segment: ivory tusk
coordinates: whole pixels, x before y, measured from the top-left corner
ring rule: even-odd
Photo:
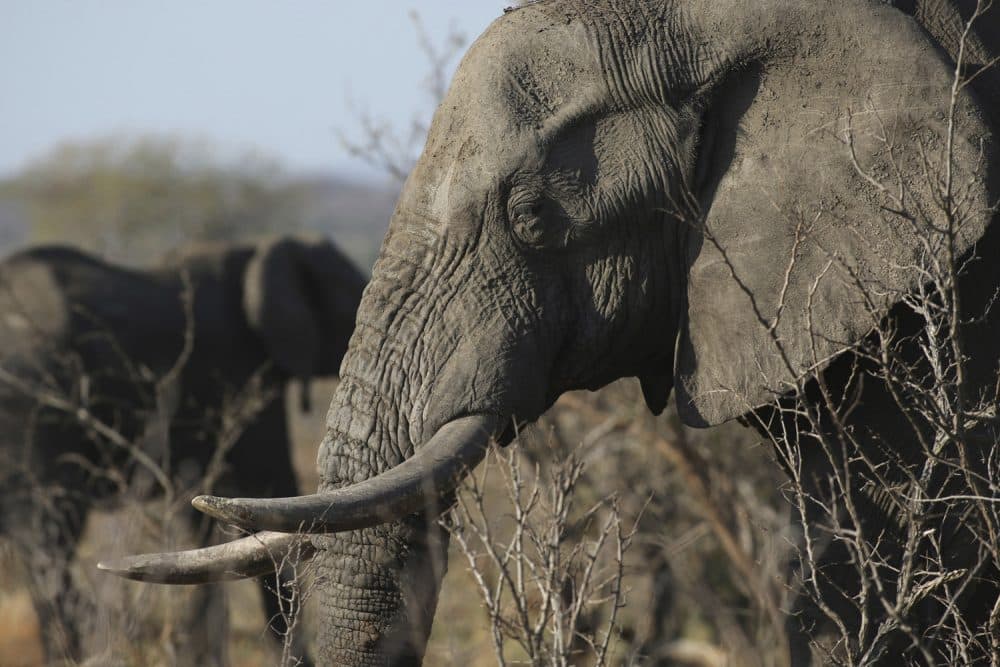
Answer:
[[[407,516],[424,508],[455,488],[465,474],[481,461],[492,436],[501,422],[498,417],[490,415],[474,415],[453,420],[442,426],[432,438],[411,457],[390,470],[360,483],[327,492],[303,496],[271,499],[223,498],[212,496],[198,496],[192,502],[195,508],[222,521],[250,530],[263,530],[306,533],[327,533],[354,530],[392,521]]]
[[[99,569],[122,577],[139,581],[169,584],[200,584],[256,577],[275,572],[285,562],[291,558],[307,560],[314,555],[315,550],[307,535],[269,532],[263,532],[219,545],[186,551],[138,555],[114,561],[97,563]]]

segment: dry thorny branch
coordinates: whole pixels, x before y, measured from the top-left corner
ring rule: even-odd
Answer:
[[[498,664],[505,665],[512,659],[510,643],[514,642],[531,665],[575,665],[585,654],[597,665],[609,664],[610,648],[615,635],[618,611],[625,605],[626,593],[623,587],[625,556],[636,530],[624,528],[616,497],[608,497],[581,511],[573,503],[584,466],[576,452],[568,452],[561,443],[552,447],[555,460],[545,467],[527,462],[516,443],[501,451],[493,451],[479,471],[471,475],[457,495],[457,508],[442,521],[466,558],[488,614],[494,650]],[[496,503],[486,506],[490,475],[498,475],[504,491],[503,506],[508,510],[499,521]]]
[[[281,640],[281,650],[280,667],[296,667],[302,664],[306,643],[302,631],[303,612],[314,590],[315,572],[314,562],[305,551],[304,542],[300,542],[297,546],[279,557],[276,553],[271,555],[271,560],[274,566],[273,580],[266,586],[277,598],[279,609],[277,613],[283,622],[284,630]],[[269,625],[276,619],[267,619]]]
[[[718,434],[687,432],[678,425],[676,414],[657,419],[645,413],[635,383],[620,382],[596,395],[566,394],[544,421],[553,424],[541,443],[534,433],[523,434],[512,448],[494,454],[461,492],[453,515],[453,544],[466,561],[470,585],[477,588],[499,664],[643,664],[758,665],[781,664],[784,642],[779,610],[784,591],[787,519],[773,490],[775,474],[762,451],[732,451]],[[562,535],[562,552],[581,558],[600,545],[604,552],[594,564],[604,575],[590,575],[590,583],[603,582],[605,588],[593,587],[576,620],[569,612],[574,606],[552,594],[558,589],[545,574],[557,563],[533,546],[546,540],[525,538],[526,532],[545,533]],[[585,567],[571,568],[564,557],[564,582],[570,582],[577,602],[587,596]],[[549,508],[572,505],[564,526]],[[551,604],[558,601],[566,619],[559,625]],[[689,636],[690,627],[700,627],[703,639]],[[611,642],[601,655],[596,648],[607,638]],[[555,644],[552,635],[561,630],[565,639]],[[624,540],[620,558],[616,549],[619,537]]]
[[[340,133],[340,142],[350,155],[359,159],[389,176],[398,184],[402,184],[411,170],[428,131],[428,113],[418,112],[413,115],[407,128],[401,133],[387,121],[375,118],[369,112],[354,109],[362,131],[362,138],[357,140]],[[435,45],[425,29],[418,12],[412,10],[409,15],[416,33],[419,48],[427,61],[428,73],[420,87],[435,108],[445,95],[450,67],[463,50],[467,42],[466,37],[452,27],[441,45]]]

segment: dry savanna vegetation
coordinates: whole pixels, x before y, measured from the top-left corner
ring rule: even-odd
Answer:
[[[773,645],[776,661],[782,650],[777,612],[786,593],[785,575],[789,546],[787,509],[779,495],[781,476],[771,460],[771,451],[738,427],[707,431],[684,430],[670,414],[656,419],[646,411],[636,382],[623,381],[595,394],[583,392],[566,395],[541,423],[526,430],[515,444],[490,456],[460,495],[459,510],[446,519],[453,532],[449,569],[427,658],[428,664],[497,665],[497,646],[509,665],[529,659],[526,644],[538,647],[537,664],[579,664],[580,633],[607,642],[607,664],[643,664],[670,659],[680,664],[720,665],[742,654],[749,664],[778,664],[757,653],[761,646]],[[101,576],[93,566],[108,555],[163,547],[160,531],[145,532],[136,517],[158,508],[129,507],[93,514],[73,573],[78,583],[100,601],[104,617],[91,641],[123,664],[172,664],[170,648],[175,642],[225,639],[228,658],[233,665],[271,665],[280,661],[280,653],[264,634],[257,589],[249,582],[223,584],[224,598],[213,604],[212,637],[193,637],[182,616],[195,591],[124,582]],[[42,665],[37,626],[21,573],[24,565],[6,560],[0,612],[8,621],[0,632],[0,665]],[[323,411],[304,414],[295,409],[296,396],[289,396],[296,469],[304,489],[315,484],[315,454],[323,427]],[[521,583],[487,604],[482,586],[496,591],[499,571],[522,572]],[[520,526],[524,552],[498,562],[487,551],[506,545]],[[191,543],[185,526],[180,526],[171,544]],[[589,584],[578,591],[571,588],[589,566]],[[543,619],[564,603],[560,619]],[[299,632],[309,632],[308,605]],[[314,389],[318,396],[333,389],[329,382]],[[551,649],[556,632],[562,635],[561,649]],[[558,553],[564,562],[550,562]]]
[[[649,414],[636,381],[624,379],[596,393],[566,393],[545,416],[471,472],[442,521],[451,536],[448,569],[426,658],[428,665],[621,665],[778,666],[788,664],[788,643],[799,622],[810,626],[806,647],[822,664],[889,664],[902,636],[910,658],[933,664],[945,653],[952,664],[968,664],[971,647],[1000,665],[1000,600],[989,600],[984,623],[971,623],[966,616],[970,591],[1000,568],[998,417],[999,392],[969,393],[964,331],[960,289],[968,258],[947,253],[964,218],[981,213],[964,208],[963,183],[954,180],[949,149],[926,151],[925,175],[934,193],[929,202],[913,197],[895,159],[900,147],[884,134],[885,168],[877,171],[855,159],[852,167],[920,237],[927,248],[915,264],[923,287],[898,297],[902,310],[883,318],[872,304],[872,334],[854,348],[850,374],[888,386],[919,450],[901,452],[883,437],[872,441],[835,416],[850,413],[859,392],[833,393],[820,377],[800,375],[772,411],[703,431],[683,427],[671,406],[659,418]],[[193,528],[179,518],[188,488],[164,500],[130,502],[92,517],[72,575],[101,612],[88,620],[94,664],[178,664],[178,656],[193,648],[234,665],[293,664],[290,638],[283,648],[268,641],[254,586],[245,582],[204,589],[178,589],[123,582],[100,576],[93,564],[105,556],[191,544]],[[39,566],[6,558],[0,566],[0,666],[42,665],[38,628],[26,591],[27,569]],[[352,149],[396,178],[407,172],[417,129],[393,136],[390,128],[371,120],[367,136],[350,139]],[[296,470],[303,489],[316,488],[315,451],[323,434],[323,409],[303,414],[289,395]],[[308,638],[313,617],[308,564],[290,561],[303,575],[282,593],[295,638]],[[253,199],[270,192],[283,216],[294,188],[280,178],[271,189],[226,180],[224,187]],[[425,43],[433,70],[439,72],[461,43],[456,36],[440,51]],[[67,213],[61,209],[42,218],[39,234],[57,234]],[[839,136],[847,153],[853,152],[854,127],[848,118]],[[971,79],[960,63],[955,73],[955,97]],[[800,212],[796,234],[808,239],[812,218]],[[133,207],[119,190],[86,190],[103,193]],[[194,598],[201,613],[195,624],[186,613]],[[330,383],[314,387],[316,398],[330,396]],[[429,78],[432,94],[440,94],[441,76]],[[129,246],[127,238],[107,246],[116,252]],[[88,182],[108,178],[103,167]],[[784,271],[796,271],[794,251]],[[31,190],[13,184],[22,200]],[[205,226],[224,237],[227,228]],[[105,206],[88,200],[86,211]],[[897,335],[904,320],[908,336]]]

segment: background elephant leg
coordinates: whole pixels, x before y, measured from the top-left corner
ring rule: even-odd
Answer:
[[[36,613],[47,664],[64,659],[79,660],[82,655],[81,641],[86,620],[93,618],[93,599],[75,585],[70,570],[76,548],[84,526],[87,508],[85,504],[64,502],[55,510],[38,513],[15,540],[27,574],[30,592]]]
[[[186,587],[184,600],[180,607],[179,617],[171,640],[176,648],[176,665],[203,665],[207,667],[223,667],[228,664],[229,615],[225,591],[221,583],[200,586]],[[207,546],[211,541],[214,531],[214,524],[192,509],[188,515],[189,524],[197,535],[199,546]]]
[[[219,583],[201,586],[192,587],[191,594],[186,606],[179,632],[175,638],[177,649],[177,664],[190,665],[203,665],[207,667],[225,667],[228,663],[227,649],[229,620],[228,608],[224,589]]]
[[[302,611],[303,592],[297,587],[303,583],[294,581],[296,573],[301,574],[303,563],[290,563],[284,563],[279,576],[270,575],[258,579],[264,615],[267,620],[269,632],[283,652],[287,645],[292,663],[306,667],[313,664],[308,657],[302,626],[296,624]],[[236,474],[240,487],[240,495],[282,497],[299,495],[299,490],[289,457],[285,456],[273,461],[268,478],[263,478],[260,471],[243,471],[246,475]]]
[[[299,487],[292,464],[286,411],[282,400],[274,400],[259,416],[257,420],[246,432],[248,436],[237,443],[230,455],[231,472],[215,486],[224,495],[256,497],[285,497],[299,495]],[[303,627],[295,622],[300,618],[304,592],[297,587],[302,581],[294,581],[294,575],[302,573],[305,563],[286,562],[278,578],[272,575],[258,579],[264,615],[268,622],[269,633],[283,652],[288,647],[290,664],[310,666]]]

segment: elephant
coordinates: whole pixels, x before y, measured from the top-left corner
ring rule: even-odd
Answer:
[[[366,278],[327,239],[281,237],[254,243],[196,242],[169,253],[156,267],[140,270],[114,265],[67,246],[39,246],[14,254],[0,263],[0,471],[0,538],[10,538],[33,576],[31,590],[49,660],[80,657],[79,612],[87,602],[73,584],[69,568],[89,510],[99,503],[166,493],[190,493],[192,484],[269,496],[298,494],[292,463],[283,390],[292,378],[301,381],[307,398],[310,378],[336,375],[348,342]],[[266,617],[276,639],[285,631],[273,579],[260,581]]]
[[[141,555],[100,566],[132,579],[167,583],[211,581],[225,573],[252,576],[268,568],[270,557],[304,542],[314,551],[320,576],[317,653],[326,664],[411,665],[422,661],[446,564],[448,537],[433,518],[446,508],[463,473],[481,461],[489,443],[508,444],[519,425],[535,420],[566,390],[599,388],[620,377],[638,377],[648,408],[659,413],[673,391],[680,419],[690,427],[707,427],[739,418],[777,442],[809,449],[831,424],[857,439],[862,450],[889,439],[899,451],[920,451],[914,440],[931,425],[912,422],[860,347],[886,322],[903,356],[920,352],[907,328],[911,296],[925,285],[924,262],[961,261],[960,309],[965,334],[969,392],[996,387],[1000,319],[989,306],[1000,281],[1000,226],[996,221],[1000,79],[994,68],[1000,42],[1000,10],[990,8],[966,31],[976,3],[968,0],[757,0],[541,0],[504,12],[467,51],[433,119],[425,146],[402,191],[361,305],[318,457],[319,493],[279,499],[198,497],[198,510],[259,534],[203,551]],[[810,424],[790,423],[778,409],[793,398],[820,417]],[[946,156],[947,179],[928,167],[929,156]],[[933,229],[947,235],[947,243],[927,242]],[[947,212],[961,199],[961,217]]]

